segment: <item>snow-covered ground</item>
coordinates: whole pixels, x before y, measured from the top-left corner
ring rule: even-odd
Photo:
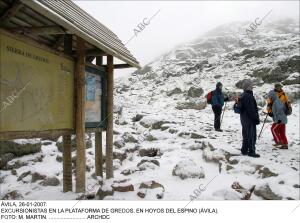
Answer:
[[[113,200],[189,200],[193,198],[203,200],[245,199],[245,192],[251,193],[250,199],[299,199],[299,166],[300,162],[299,113],[299,80],[299,69],[295,71],[294,61],[299,59],[299,41],[297,24],[292,24],[283,31],[278,27],[268,26],[257,32],[255,45],[251,43],[248,37],[242,38],[243,44],[239,46],[233,36],[212,35],[179,47],[164,55],[159,59],[149,64],[142,70],[135,73],[130,77],[120,79],[116,82],[114,125],[115,132],[114,139],[114,178],[103,182],[94,176],[94,135],[91,136],[92,147],[87,150],[87,194],[95,194],[100,187],[102,191],[111,190],[111,186],[122,188],[128,192],[114,191],[113,195],[103,198]],[[205,94],[214,88],[217,81],[222,81],[225,94],[235,95],[243,91],[235,84],[245,79],[252,79],[256,85],[254,91],[260,110],[261,123],[257,128],[257,133],[261,129],[264,118],[263,110],[267,93],[273,88],[274,82],[290,80],[294,83],[285,84],[284,89],[293,101],[293,114],[288,117],[287,132],[289,143],[289,150],[279,150],[272,146],[273,142],[270,129],[271,117],[267,121],[262,136],[257,141],[257,151],[262,157],[257,159],[239,155],[242,140],[239,116],[232,111],[233,102],[227,103],[222,125],[223,132],[215,132],[213,128],[213,113],[211,107],[205,104]],[[16,189],[23,199],[75,199],[82,195],[72,192],[62,193],[62,164],[57,157],[62,155],[54,142],[49,141],[50,145],[42,145],[42,152],[14,159],[9,162],[13,163],[19,160],[28,164],[16,169],[13,175],[11,170],[1,170],[1,196]],[[35,172],[48,177],[55,177],[61,182],[56,186],[43,186],[40,179],[32,183],[32,177]],[[265,69],[264,73],[271,73],[280,79],[275,81],[266,76],[252,75],[261,69]],[[31,170],[27,176],[18,181],[19,176]],[[278,66],[282,69],[279,73],[274,69]],[[42,163],[36,160],[42,155]],[[253,194],[251,189],[255,186]],[[73,156],[77,155],[75,150]]]

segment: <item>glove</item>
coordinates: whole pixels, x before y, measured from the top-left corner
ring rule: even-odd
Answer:
[[[280,120],[279,119],[277,123],[279,124],[283,121]]]

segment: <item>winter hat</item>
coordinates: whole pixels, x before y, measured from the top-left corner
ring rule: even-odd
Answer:
[[[248,80],[250,79],[245,79],[247,80],[244,80],[243,86],[243,90],[249,90],[250,87],[253,87],[253,85],[252,81]]]
[[[216,84],[216,88],[221,88],[219,87],[223,86],[221,82],[219,82]]]
[[[276,89],[281,90],[283,86],[281,85],[283,84],[277,83],[274,85],[275,90]]]

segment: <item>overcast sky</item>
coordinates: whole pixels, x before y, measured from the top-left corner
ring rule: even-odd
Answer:
[[[271,9],[272,11],[265,19],[270,21],[275,20],[281,17],[291,17],[299,19],[299,1],[105,1],[95,0],[91,1],[87,0],[76,0],[76,3],[86,11],[117,34],[122,41],[143,66],[150,62],[156,57],[171,49],[178,44],[188,42],[197,38],[202,34],[219,25],[235,21],[253,21],[258,17],[263,18]],[[142,30],[138,28],[139,23],[143,23],[143,21],[148,24],[142,31],[136,32],[136,36],[134,30]],[[130,69],[121,71],[121,73],[133,71]],[[151,16],[152,20],[149,23]]]

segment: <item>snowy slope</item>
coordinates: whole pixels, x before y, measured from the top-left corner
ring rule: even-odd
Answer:
[[[299,199],[299,97],[299,24],[291,20],[282,20],[269,24],[262,24],[250,37],[245,34],[245,29],[249,23],[235,23],[221,26],[192,42],[180,46],[165,54],[128,78],[119,79],[116,84],[115,95],[116,112],[114,116],[115,125],[114,148],[114,156],[115,178],[104,182],[101,190],[101,181],[94,176],[94,135],[92,148],[87,149],[87,194],[95,194],[100,186],[100,191],[111,190],[111,185],[128,190],[128,192],[116,192],[111,196],[107,196],[103,199],[122,200],[189,200],[193,198],[201,200],[235,200],[245,198],[245,194],[251,187],[256,186],[250,199]],[[241,138],[241,129],[239,117],[232,111],[233,101],[227,104],[222,126],[224,132],[220,133],[213,130],[213,115],[210,106],[206,106],[204,95],[209,91],[214,89],[217,81],[222,81],[225,92],[230,96],[238,94],[243,91],[235,85],[245,79],[251,79],[256,83],[255,96],[260,107],[261,118],[262,122],[264,118],[262,111],[265,105],[265,98],[268,91],[273,88],[274,82],[281,82],[285,84],[284,89],[293,101],[293,113],[289,118],[287,129],[289,149],[284,151],[274,148],[270,129],[271,119],[269,118],[262,136],[257,142],[257,151],[262,157],[258,159],[240,156]],[[10,171],[2,171],[1,195],[16,189],[26,199],[74,199],[81,195],[70,192],[62,194],[62,164],[57,161],[56,156],[61,154],[53,141],[50,145],[43,145],[41,153],[12,160],[11,162],[18,160],[26,161],[28,165],[16,169],[16,175],[12,175]],[[32,173],[18,182],[17,178],[26,171],[37,172],[49,176],[56,176],[60,181],[59,186],[41,186],[39,181],[31,183]],[[40,155],[43,155],[43,162],[30,161]],[[133,185],[134,191],[130,191],[129,187]],[[156,182],[152,187],[150,181]],[[259,124],[258,131],[263,126]],[[240,184],[243,188],[237,189]]]

